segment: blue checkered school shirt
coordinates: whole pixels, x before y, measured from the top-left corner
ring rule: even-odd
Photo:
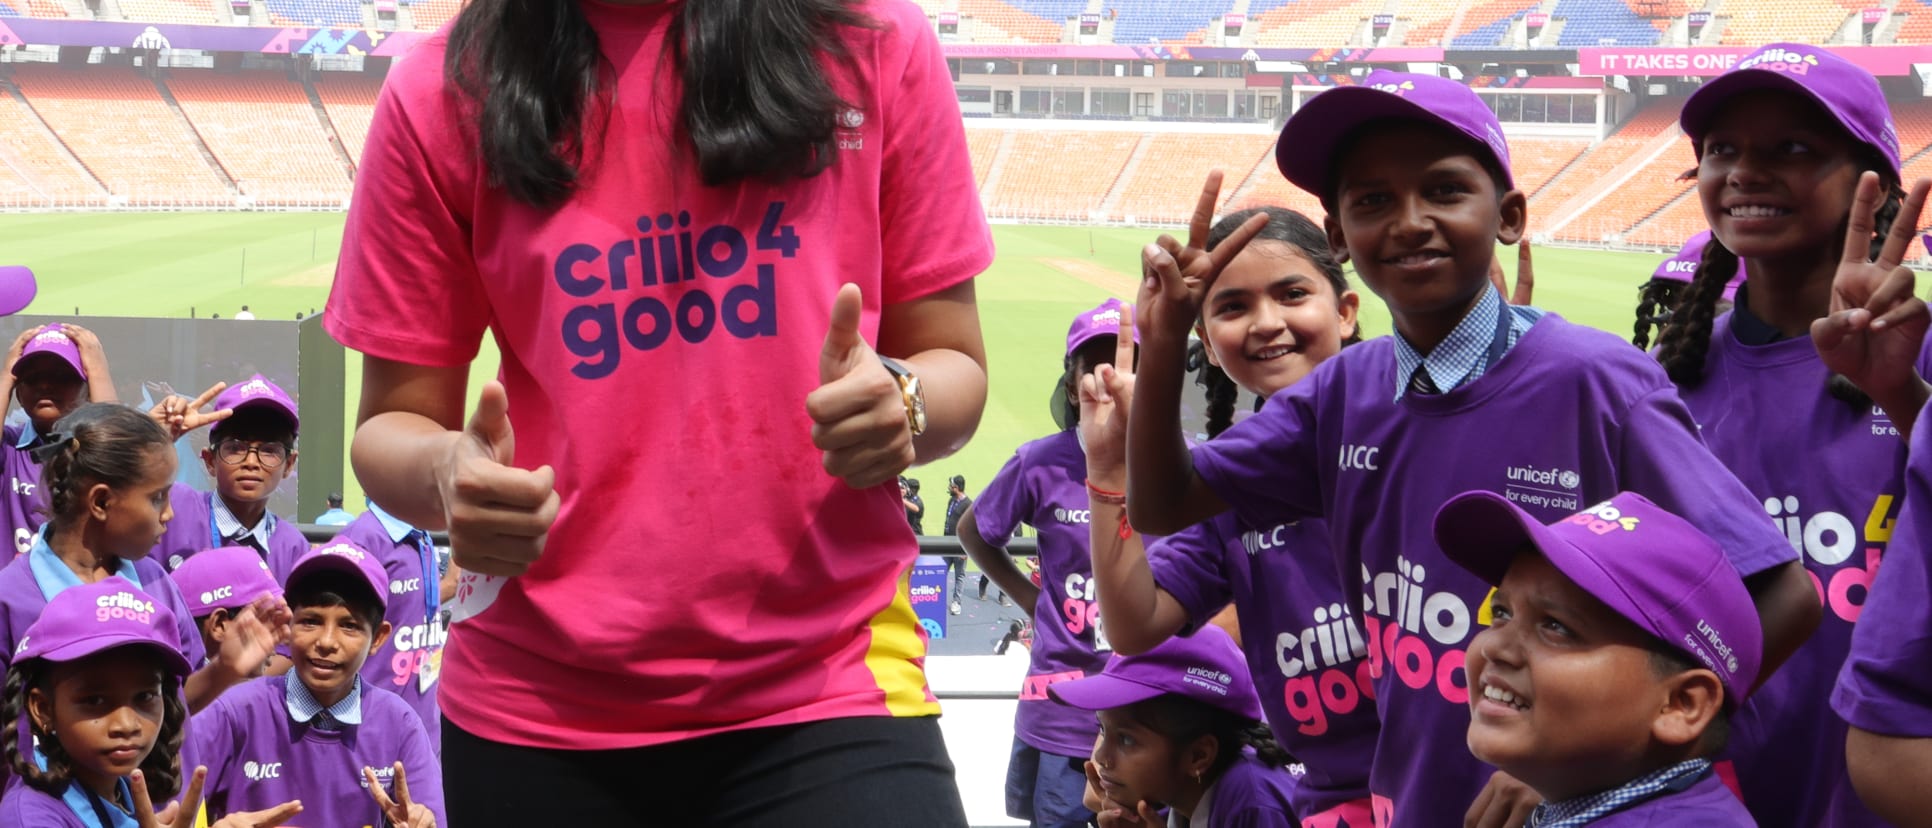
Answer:
[[[1505,305],[1495,289],[1486,289],[1476,305],[1425,358],[1398,332],[1394,336],[1397,367],[1393,399],[1398,401],[1408,392],[1417,369],[1426,366],[1428,375],[1437,389],[1446,392],[1476,380],[1489,370],[1488,350],[1496,329],[1498,313],[1507,312],[1511,314],[1505,350],[1514,347],[1520,339],[1545,312],[1534,307]]]
[[[360,676],[354,677],[350,692],[334,705],[325,708],[292,670],[286,676],[286,694],[285,705],[293,721],[300,723],[308,723],[325,713],[329,714],[317,726],[324,730],[339,730],[346,725],[357,725],[361,723],[360,706],[362,691],[362,681]]]
[[[1577,828],[1626,807],[1658,796],[1673,788],[1679,780],[1693,782],[1712,767],[1709,759],[1697,758],[1664,768],[1602,793],[1553,803],[1545,802],[1535,807],[1528,824],[1530,828]]]

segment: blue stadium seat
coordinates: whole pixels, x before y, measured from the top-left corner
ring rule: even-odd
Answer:
[[[361,26],[363,22],[360,0],[264,0],[270,13],[297,25],[314,25],[318,23],[327,26]]]
[[[1085,11],[1087,4],[1086,0],[1003,0],[1009,5],[1034,15],[1056,23],[1077,15]]]
[[[1607,40],[1621,46],[1647,46],[1656,44],[1662,34],[1647,20],[1639,16],[1622,0],[1560,0],[1552,13],[1552,18],[1566,21],[1558,37],[1558,47],[1596,46]]]
[[[0,0],[0,17],[17,17],[22,16],[20,12],[5,0]]]
[[[1455,37],[1452,42],[1452,48],[1488,48],[1497,46],[1500,40],[1514,22],[1522,18],[1526,12],[1518,12],[1509,16],[1482,26]]]
[[[1234,6],[1233,0],[1107,0],[1104,8],[1115,13],[1114,42],[1122,44],[1144,44],[1151,40],[1166,41],[1180,40],[1208,26],[1212,20],[1229,12]]]

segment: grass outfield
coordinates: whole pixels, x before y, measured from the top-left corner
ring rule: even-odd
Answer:
[[[0,215],[0,264],[28,264],[39,276],[40,294],[27,313],[154,317],[230,316],[244,303],[263,319],[288,319],[324,305],[345,218],[341,213],[86,213]],[[978,435],[960,455],[911,473],[925,483],[929,531],[938,531],[945,498],[943,479],[964,473],[974,493],[998,470],[1018,444],[1049,432],[1048,389],[1059,374],[1065,330],[1073,314],[1113,294],[1129,298],[1138,276],[1138,251],[1155,233],[1139,229],[996,226],[999,258],[977,284],[991,372],[991,397]],[[1636,288],[1660,259],[1655,255],[1543,248],[1537,250],[1536,303],[1572,320],[1629,336]],[[1388,315],[1374,297],[1364,297],[1364,325],[1372,336],[1389,332]],[[498,357],[488,342],[472,373],[473,386],[495,373]],[[360,382],[360,362],[351,354],[346,381],[352,392],[344,418],[353,417],[354,393]],[[349,503],[360,502],[359,486],[347,482]],[[1512,249],[1504,254],[1505,267],[1514,272]]]

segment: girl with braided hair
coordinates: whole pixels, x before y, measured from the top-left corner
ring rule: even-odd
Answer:
[[[1346,608],[1348,592],[1336,569],[1321,519],[1264,527],[1242,525],[1230,512],[1167,537],[1143,542],[1139,534],[1121,539],[1114,524],[1098,520],[1091,525],[1095,572],[1104,598],[1116,588],[1117,562],[1126,561],[1137,584],[1169,593],[1187,613],[1185,628],[1227,623],[1220,611],[1232,604],[1235,631],[1275,739],[1301,760],[1305,771],[1289,794],[1295,811],[1306,819],[1355,828],[1372,824],[1368,780],[1379,728],[1374,703],[1359,691],[1358,674],[1366,676],[1366,649],[1360,622]],[[1207,433],[1212,438],[1232,425],[1241,389],[1264,399],[1298,382],[1347,345],[1360,341],[1359,302],[1321,229],[1301,214],[1278,207],[1261,207],[1225,215],[1206,232],[1206,250],[1216,250],[1255,215],[1266,215],[1269,223],[1226,266],[1203,305],[1195,330],[1205,351],[1197,377],[1207,388]],[[1107,417],[1084,411],[1080,418],[1092,482],[1115,478],[1125,450],[1124,434],[1107,431]],[[1287,659],[1277,659],[1277,641],[1283,637],[1311,645],[1290,647]]]
[[[1911,274],[1898,266],[1918,221],[1928,182],[1901,191],[1898,140],[1883,92],[1873,76],[1821,47],[1775,43],[1758,50],[1689,97],[1680,118],[1698,159],[1697,191],[1713,234],[1680,302],[1662,330],[1656,355],[1681,392],[1713,453],[1753,492],[1799,553],[1826,611],[1820,627],[1782,669],[1767,677],[1735,719],[1729,754],[1747,807],[1761,824],[1821,826],[1881,825],[1853,792],[1844,762],[1847,727],[1838,717],[1823,714],[1896,515],[1908,433],[1926,396],[1921,346],[1926,325],[1924,304],[1911,297]],[[1717,311],[1726,285],[1739,272],[1746,276],[1730,313]]]

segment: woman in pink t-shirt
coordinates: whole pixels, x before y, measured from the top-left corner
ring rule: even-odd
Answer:
[[[924,12],[904,0],[674,0],[639,2],[471,0],[454,24],[392,67],[371,125],[326,321],[332,334],[367,357],[353,464],[371,498],[412,525],[446,529],[465,576],[450,607],[453,624],[438,683],[452,824],[964,825],[922,668],[925,644],[903,584],[916,550],[893,485],[901,470],[951,454],[973,433],[987,386],[972,278],[992,260],[949,72]],[[468,369],[486,332],[502,350],[501,383],[487,383],[465,426]]]

